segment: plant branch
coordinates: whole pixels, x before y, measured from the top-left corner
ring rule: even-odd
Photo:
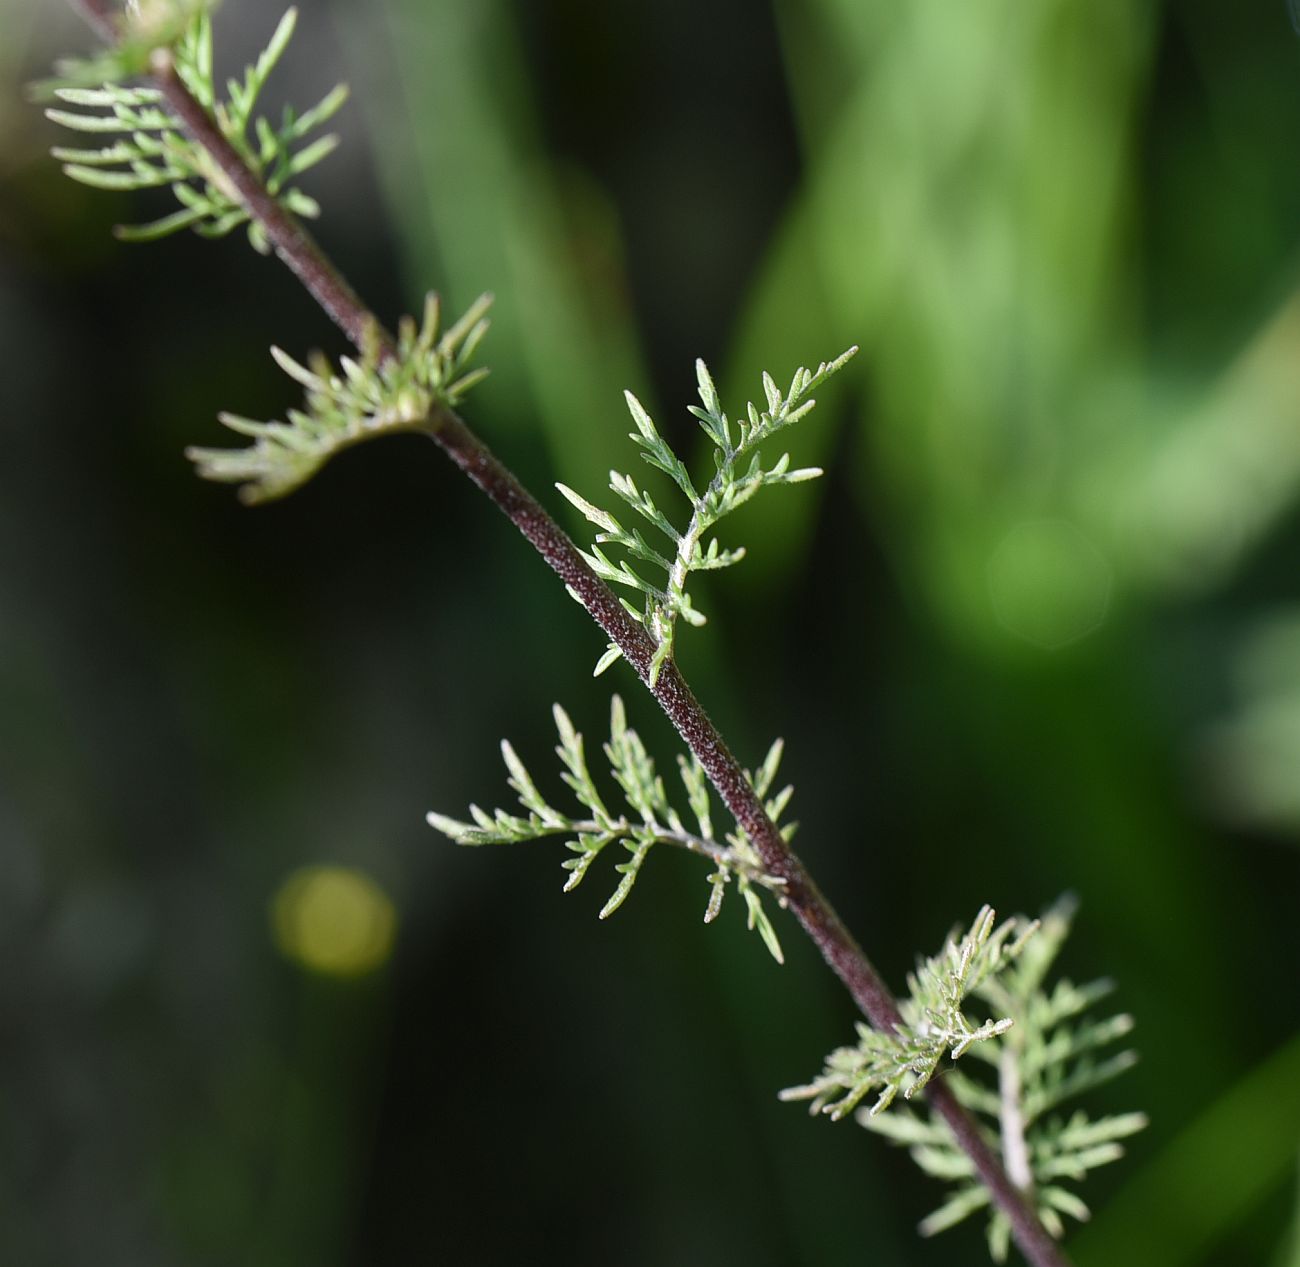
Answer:
[[[593,819],[568,821],[560,825],[538,829],[529,839],[568,835],[602,837],[609,841],[624,840],[641,840],[653,845],[663,844],[675,846],[730,870],[782,897],[782,886],[763,869],[745,860],[733,848],[688,832],[670,829],[658,823],[648,829],[644,824],[636,824],[626,817],[604,821]]]
[[[902,1022],[897,1002],[866,955],[770,819],[739,764],[671,658],[667,660],[651,686],[651,666],[657,646],[644,628],[628,613],[610,587],[594,574],[560,526],[453,410],[440,407],[425,428],[441,449],[508,517],[618,647],[699,760],[714,787],[757,852],[769,877],[777,882],[786,903],[873,1026],[887,1034]],[[271,197],[176,74],[169,54],[160,49],[153,64],[153,81],[192,137],[210,156],[263,229],[277,254],[354,344],[360,347],[368,331],[379,331],[381,348],[391,355],[394,342],[300,222]],[[1033,1267],[1069,1267],[1069,1259],[1046,1231],[981,1135],[979,1128],[940,1080],[925,1090],[1010,1221],[1016,1241]],[[108,41],[117,35],[105,0],[73,0],[91,24]]]
[[[211,157],[222,176],[251,215],[262,226],[278,257],[286,264],[321,307],[356,346],[360,347],[368,325],[379,323],[302,223],[266,190],[259,178],[253,173],[205,109],[184,86],[174,67],[170,52],[165,47],[154,51],[151,66],[152,79],[169,107],[193,138]],[[115,24],[105,0],[74,0],[94,29],[109,42],[116,38]],[[391,348],[391,336],[384,335],[385,343]]]
[[[300,221],[269,194],[197,100],[184,87],[169,58],[165,53],[156,56],[153,77],[165,100],[195,141],[207,151],[255,220],[261,224],[276,253],[355,346],[361,347],[368,326],[379,323]],[[383,340],[391,348],[391,336],[385,335]]]

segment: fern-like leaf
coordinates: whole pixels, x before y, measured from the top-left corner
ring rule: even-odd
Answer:
[[[1008,1031],[1013,1020],[1006,1016],[975,1021],[966,1015],[966,1000],[1008,968],[1023,952],[1038,927],[1015,917],[997,926],[994,911],[986,905],[963,937],[954,929],[938,955],[922,961],[909,979],[909,995],[899,1003],[904,1022],[892,1033],[884,1033],[863,1023],[857,1024],[858,1043],[834,1050],[827,1058],[822,1074],[807,1085],[790,1088],[780,1093],[783,1100],[809,1100],[811,1113],[824,1112],[836,1121],[848,1114],[871,1092],[877,1095],[868,1115],[876,1117],[901,1093],[908,1100],[927,1085],[947,1055],[956,1061],[974,1047]]]
[[[651,686],[673,651],[677,623],[704,624],[705,618],[694,605],[687,588],[691,573],[728,567],[742,559],[744,549],[723,549],[716,538],[705,540],[716,524],[766,486],[795,483],[821,475],[819,468],[790,469],[788,454],[764,468],[759,448],[779,431],[806,416],[816,404],[810,393],[857,354],[855,346],[830,363],[821,363],[814,371],[799,367],[784,394],[767,373],[763,376],[765,409],[748,403],[745,415],[733,423],[722,410],[714,382],[702,359],[696,365],[700,405],[688,407],[715,448],[713,477],[700,491],[639,400],[629,391],[625,396],[636,430],[629,436],[642,450],[642,460],[669,477],[689,503],[690,515],[684,527],[678,529],[630,475],[611,472],[610,489],[659,535],[649,541],[638,526],[626,527],[619,519],[561,483],[556,487],[598,530],[593,548],[583,556],[595,572],[608,582],[637,591],[639,605],[625,604],[655,640],[656,650],[650,668]],[[611,645],[596,667],[597,674],[618,658],[618,648]],[[603,548],[616,545],[628,557],[615,561]]]
[[[622,699],[612,697],[609,740],[602,749],[626,806],[626,812],[613,813],[591,775],[583,738],[561,707],[554,708],[562,779],[582,807],[581,815],[568,814],[548,802],[511,745],[503,740],[502,754],[525,817],[498,808],[490,814],[471,805],[469,823],[432,812],[427,815],[428,823],[458,844],[472,846],[515,843],[562,835],[572,856],[562,863],[568,874],[563,891],[575,889],[602,850],[620,841],[629,856],[614,867],[621,880],[599,913],[602,920],[613,914],[629,895],[653,846],[663,844],[676,845],[713,862],[705,921],[710,923],[718,913],[727,884],[733,879],[745,902],[749,927],[756,930],[777,962],[783,962],[782,950],[762,900],[765,893],[784,906],[783,881],[767,874],[755,850],[739,828],[719,840],[713,825],[711,799],[705,774],[694,755],[678,757],[681,781],[696,830],[689,830],[669,798],[665,784],[637,732],[628,726]],[[778,741],[751,782],[764,796],[775,778],[782,749]],[[787,787],[767,802],[775,822],[793,792]]]
[[[253,445],[240,449],[192,447],[185,452],[204,479],[241,484],[240,496],[247,504],[267,501],[286,495],[306,481],[338,451],[381,434],[436,428],[438,409],[454,407],[488,372],[467,367],[488,328],[487,313],[492,297],[483,295],[456,324],[440,335],[441,308],[437,294],[428,296],[422,325],[407,317],[400,325],[396,354],[382,355],[377,332],[372,330],[360,359],[341,358],[337,370],[318,354],[306,368],[275,347],[271,353],[283,370],[306,388],[305,410],[288,410],[288,422],[257,422],[226,413],[219,417],[228,428],[253,439]]]
[[[192,0],[162,0],[128,10],[121,41],[108,53],[88,63],[60,64],[59,79],[37,88],[74,109],[51,108],[46,113],[51,120],[71,130],[114,139],[99,148],[56,147],[52,152],[72,179],[97,188],[119,191],[168,186],[180,205],[178,210],[146,225],[118,227],[118,236],[128,240],[153,240],[189,227],[207,237],[221,237],[244,225],[253,246],[264,254],[270,249],[265,233],[204,149],[188,137],[156,88],[125,86],[121,81],[145,74],[160,49],[167,48],[178,76],[270,194],[295,215],[319,216],[319,205],[291,182],[329,155],[338,143],[334,135],[310,136],[344,104],[348,90],[340,85],[301,115],[288,107],[277,126],[254,112],[267,80],[291,40],[298,14],[292,7],[284,14],[265,50],[241,78],[229,80],[227,97],[219,96],[213,70],[210,4]]]
[[[1145,1114],[1125,1113],[1093,1118],[1076,1108],[1067,1117],[1058,1112],[1062,1105],[1129,1068],[1136,1058],[1131,1051],[1106,1054],[1132,1028],[1132,1019],[1123,1014],[1096,1021],[1087,1014],[1113,987],[1106,981],[1080,987],[1062,979],[1049,988],[1044,981],[1069,930],[1074,905],[1063,900],[1043,917],[1040,930],[1015,961],[975,983],[972,990],[989,1007],[1015,1021],[1000,1044],[972,1047],[972,1054],[989,1072],[982,1077],[968,1065],[947,1079],[956,1097],[985,1124],[1010,1178],[1028,1195],[1045,1227],[1059,1239],[1065,1232],[1064,1218],[1087,1219],[1088,1207],[1065,1183],[1083,1180],[1089,1171],[1123,1156],[1121,1141],[1146,1126]],[[955,1185],[952,1195],[920,1225],[923,1235],[935,1234],[982,1210],[989,1209],[988,1244],[994,1261],[1005,1262],[1010,1246],[1011,1224],[991,1202],[967,1155],[956,1144],[942,1120],[928,1110],[910,1107],[880,1117],[860,1111],[858,1122],[908,1148],[914,1160],[926,1173]]]

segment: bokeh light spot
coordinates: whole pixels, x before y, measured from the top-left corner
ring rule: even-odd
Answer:
[[[346,867],[321,865],[302,868],[287,876],[272,901],[272,922],[277,943],[284,954],[310,970],[327,975],[355,978],[381,966],[391,954],[397,919],[393,903],[376,881],[362,871]]]
[[[1063,519],[1045,518],[1021,522],[1005,536],[990,558],[988,573],[990,599],[997,619],[1012,634],[1043,649],[1056,650],[1085,636],[1101,624],[1108,608],[1112,585],[1112,569],[1098,548],[1075,524]]]

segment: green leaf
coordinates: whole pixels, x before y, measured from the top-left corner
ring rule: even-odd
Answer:
[[[762,905],[760,896],[744,878],[740,882],[740,891],[745,901],[748,915],[747,927],[752,930],[756,928],[768,950],[777,963],[784,964],[783,952],[774,929]]]
[[[336,149],[340,142],[336,134],[328,134],[319,138],[314,142],[293,154],[289,159],[286,172],[291,176],[300,175],[326,158]]]
[[[333,89],[315,106],[292,121],[287,128],[288,136],[295,140],[300,139],[334,116],[346,102],[350,94],[348,86],[341,83]]]
[[[647,675],[652,689],[674,651],[676,624],[680,619],[697,626],[706,623],[687,590],[691,573],[729,567],[744,557],[744,547],[723,549],[716,537],[704,544],[706,534],[718,521],[742,505],[764,486],[799,483],[821,474],[820,468],[789,469],[789,456],[784,454],[770,470],[764,470],[758,448],[772,433],[804,417],[814,404],[806,392],[845,364],[857,348],[812,372],[801,368],[795,374],[789,395],[783,398],[770,374],[762,377],[767,410],[760,414],[751,402],[747,410],[749,421],[740,423],[740,440],[734,447],[730,422],[722,411],[714,382],[703,360],[695,363],[701,406],[688,406],[715,447],[713,477],[701,493],[684,465],[668,445],[647,410],[630,390],[624,396],[636,430],[629,436],[642,450],[642,459],[668,476],[688,501],[686,526],[677,528],[630,476],[611,471],[610,489],[671,540],[676,548],[671,559],[651,547],[638,532],[627,532],[615,517],[564,485],[559,491],[600,530],[591,552],[584,556],[601,580],[637,589],[645,595],[645,611],[637,614],[657,644]],[[662,582],[649,578],[600,551],[600,545],[614,545],[665,573]]]
[[[1005,1145],[1010,1131],[1019,1136],[1013,1164],[1026,1169],[1039,1218],[1054,1237],[1065,1233],[1064,1216],[1083,1220],[1088,1214],[1086,1203],[1061,1181],[1082,1181],[1092,1169],[1115,1162],[1124,1152],[1120,1141],[1146,1126],[1145,1114],[1125,1112],[1093,1120],[1079,1109],[1065,1122],[1048,1110],[1114,1077],[1133,1062],[1132,1052],[1099,1057],[1098,1053],[1130,1032],[1132,1020],[1123,1015],[1095,1021],[1086,1013],[1112,989],[1107,981],[1079,987],[1065,980],[1048,987],[1045,980],[1069,930],[1074,903],[1063,900],[1038,921],[1012,920],[998,927],[991,909],[984,908],[963,937],[951,936],[941,954],[922,963],[909,980],[910,994],[901,1006],[906,1025],[890,1038],[862,1030],[858,1046],[831,1053],[823,1076],[807,1087],[793,1088],[786,1098],[813,1099],[813,1107],[829,1112],[858,1090],[862,1077],[873,1076],[886,1085],[881,1100],[897,1089],[910,1098],[937,1070],[937,1054],[925,1044],[942,1039],[953,1059],[966,1052],[985,1073],[949,1072],[945,1082],[965,1108],[981,1120],[987,1136]],[[988,1204],[988,1196],[944,1122],[927,1107],[876,1116],[881,1102],[869,1113],[858,1113],[858,1122],[908,1148],[913,1160],[927,1173],[957,1185],[954,1195],[922,1225],[927,1234],[940,1231]],[[990,1206],[987,1234],[990,1254],[998,1263],[1006,1259],[1011,1233],[1004,1216]],[[969,1000],[993,1011],[983,1021],[965,1016]],[[894,1062],[884,1060],[883,1042],[892,1042],[898,1051]],[[1002,1036],[995,1050],[987,1040]]]
[[[652,845],[653,841],[642,840],[625,842],[625,847],[632,853],[629,862],[618,865],[615,869],[623,877],[615,891],[600,912],[598,917],[603,920],[613,914],[623,903],[629,895]]]
[[[169,215],[119,235],[134,241],[152,240],[187,227],[208,238],[218,238],[247,223],[250,243],[263,254],[271,249],[264,228],[250,217],[230,182],[216,173],[213,160],[170,111],[158,89],[124,87],[115,81],[145,72],[155,49],[170,46],[175,72],[272,197],[293,215],[318,216],[320,206],[306,194],[284,184],[318,164],[337,147],[337,137],[304,138],[337,111],[346,97],[346,90],[338,87],[298,119],[287,110],[284,127],[277,130],[264,119],[250,117],[256,99],[291,38],[297,13],[291,8],[277,26],[266,49],[240,80],[229,80],[227,98],[220,99],[213,79],[210,5],[197,0],[158,1],[126,11],[121,46],[93,65],[97,87],[84,86],[88,66],[71,66],[66,80],[45,86],[49,93],[75,109],[49,109],[46,115],[57,124],[80,132],[124,135],[126,139],[100,151],[63,151],[66,174],[83,184],[116,192],[168,185],[184,207],[203,214]],[[258,142],[250,147],[246,134],[251,123]],[[473,383],[462,379],[461,393]]]
[[[121,240],[131,242],[143,242],[156,240],[187,228],[203,218],[203,210],[183,208],[167,216],[146,224],[134,226],[115,226],[114,235]]]
[[[598,677],[603,673],[615,662],[621,657],[622,653],[617,644],[610,643],[605,651],[597,662],[593,672],[593,677]]]
[[[562,483],[557,482],[555,486],[562,495],[583,514],[585,518],[607,532],[621,532],[619,522],[611,515],[595,506],[573,490]]]
[[[971,1215],[988,1206],[991,1198],[988,1190],[980,1184],[960,1191],[923,1220],[918,1229],[922,1236],[929,1237],[956,1225]]]
[[[715,834],[705,773],[694,755],[679,757],[678,764],[689,807],[699,833],[687,831],[640,736],[629,725],[623,701],[615,694],[610,703],[610,738],[603,748],[613,778],[623,794],[627,812],[615,813],[597,788],[590,769],[583,738],[564,709],[557,704],[553,709],[562,779],[582,809],[582,816],[564,812],[548,802],[512,745],[503,740],[501,748],[510,784],[528,816],[524,819],[498,808],[491,815],[471,804],[470,824],[438,814],[428,814],[428,823],[458,844],[474,846],[564,837],[570,857],[564,858],[565,892],[577,888],[602,850],[613,841],[621,842],[629,857],[614,867],[620,881],[599,914],[605,920],[626,901],[652,848],[658,844],[675,845],[712,862],[706,923],[718,916],[727,882],[734,878],[745,899],[748,926],[757,932],[777,962],[784,962],[779,941],[760,897],[765,890],[782,903],[783,882],[768,875],[739,830],[722,841]],[[230,420],[256,437],[265,433],[266,425]],[[292,363],[294,371],[303,379],[316,374]]]
[[[241,450],[193,448],[186,451],[204,479],[243,484],[240,495],[248,503],[259,503],[286,495],[310,478],[333,456],[349,446],[387,434],[434,429],[441,409],[452,407],[472,382],[465,361],[478,340],[469,341],[465,335],[486,325],[481,316],[490,300],[482,299],[473,306],[474,325],[438,338],[439,305],[427,303],[424,325],[404,322],[395,355],[381,356],[379,344],[373,338],[360,359],[344,358],[336,369],[323,360],[308,369],[276,347],[271,352],[279,367],[305,389],[305,410],[289,410],[288,423],[252,424],[228,414],[220,415],[224,425],[255,440],[253,447]]]
[[[169,183],[169,178],[163,171],[153,175],[144,175],[134,170],[125,172],[107,171],[97,167],[74,164],[66,164],[63,169],[64,173],[75,181],[96,188],[113,191],[125,191]]]
[[[909,995],[899,1003],[903,1022],[886,1035],[862,1025],[857,1046],[837,1049],[827,1057],[822,1074],[804,1087],[788,1088],[783,1098],[810,1100],[812,1112],[825,1112],[836,1120],[843,1117],[874,1087],[880,1091],[870,1116],[874,1118],[900,1095],[909,1100],[926,1086],[947,1056],[955,1060],[974,1047],[1005,1034],[1013,1025],[1010,1016],[976,1021],[966,1015],[967,1001],[975,986],[1006,972],[1036,932],[1036,923],[1012,918],[999,927],[991,907],[983,907],[964,937],[953,930],[939,954],[921,962],[908,980]],[[752,783],[761,796],[775,778],[782,750],[776,743]]]

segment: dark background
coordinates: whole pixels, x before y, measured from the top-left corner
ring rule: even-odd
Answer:
[[[1094,1113],[1144,1108],[1152,1126],[1083,1190],[1097,1217],[1070,1241],[1081,1267],[1296,1267],[1300,1099],[1297,912],[1300,823],[1300,48],[1283,5],[1107,0],[834,0],[599,6],[564,0],[310,0],[274,90],[305,107],[341,78],[353,86],[340,152],[304,182],[326,207],[318,234],[375,308],[390,319],[437,286],[455,309],[490,288],[498,301],[469,421],[575,531],[585,529],[549,486],[560,478],[600,502],[608,468],[634,469],[620,391],[631,386],[686,449],[695,355],[711,360],[732,413],[759,384],[860,342],[864,351],[789,440],[796,463],[826,465],[827,479],[767,495],[730,528],[747,561],[698,588],[709,627],[683,633],[681,663],[744,763],[784,734],[802,855],[891,982],[983,902],[1034,913],[1070,889],[1083,904],[1062,968],[1077,979],[1114,975],[1143,1063],[1089,1101]],[[166,196],[105,196],[66,182],[46,150],[68,142],[22,95],[54,58],[91,46],[71,12],[53,0],[0,0],[0,1262],[30,1267],[237,1264],[922,1264],[981,1260],[975,1223],[926,1244],[912,1230],[941,1192],[881,1141],[775,1100],[851,1035],[852,1004],[785,916],[783,969],[745,929],[736,897],[709,929],[699,862],[660,851],[616,919],[594,919],[615,878],[603,862],[563,900],[558,844],[460,851],[424,826],[423,812],[503,803],[502,734],[556,796],[549,704],[561,699],[595,747],[615,688],[666,768],[676,743],[624,666],[589,680],[604,640],[513,530],[426,442],[406,437],[352,451],[288,501],[253,512],[190,474],[182,448],[221,441],[217,410],[273,418],[295,401],[265,348],[341,350],[340,338],[280,267],[238,241],[119,245],[110,225],[164,214]],[[301,868],[325,865],[365,914],[396,911],[396,938],[372,972],[339,977],[274,928]],[[268,36],[279,11],[229,0],[218,15],[218,59],[232,73]]]

